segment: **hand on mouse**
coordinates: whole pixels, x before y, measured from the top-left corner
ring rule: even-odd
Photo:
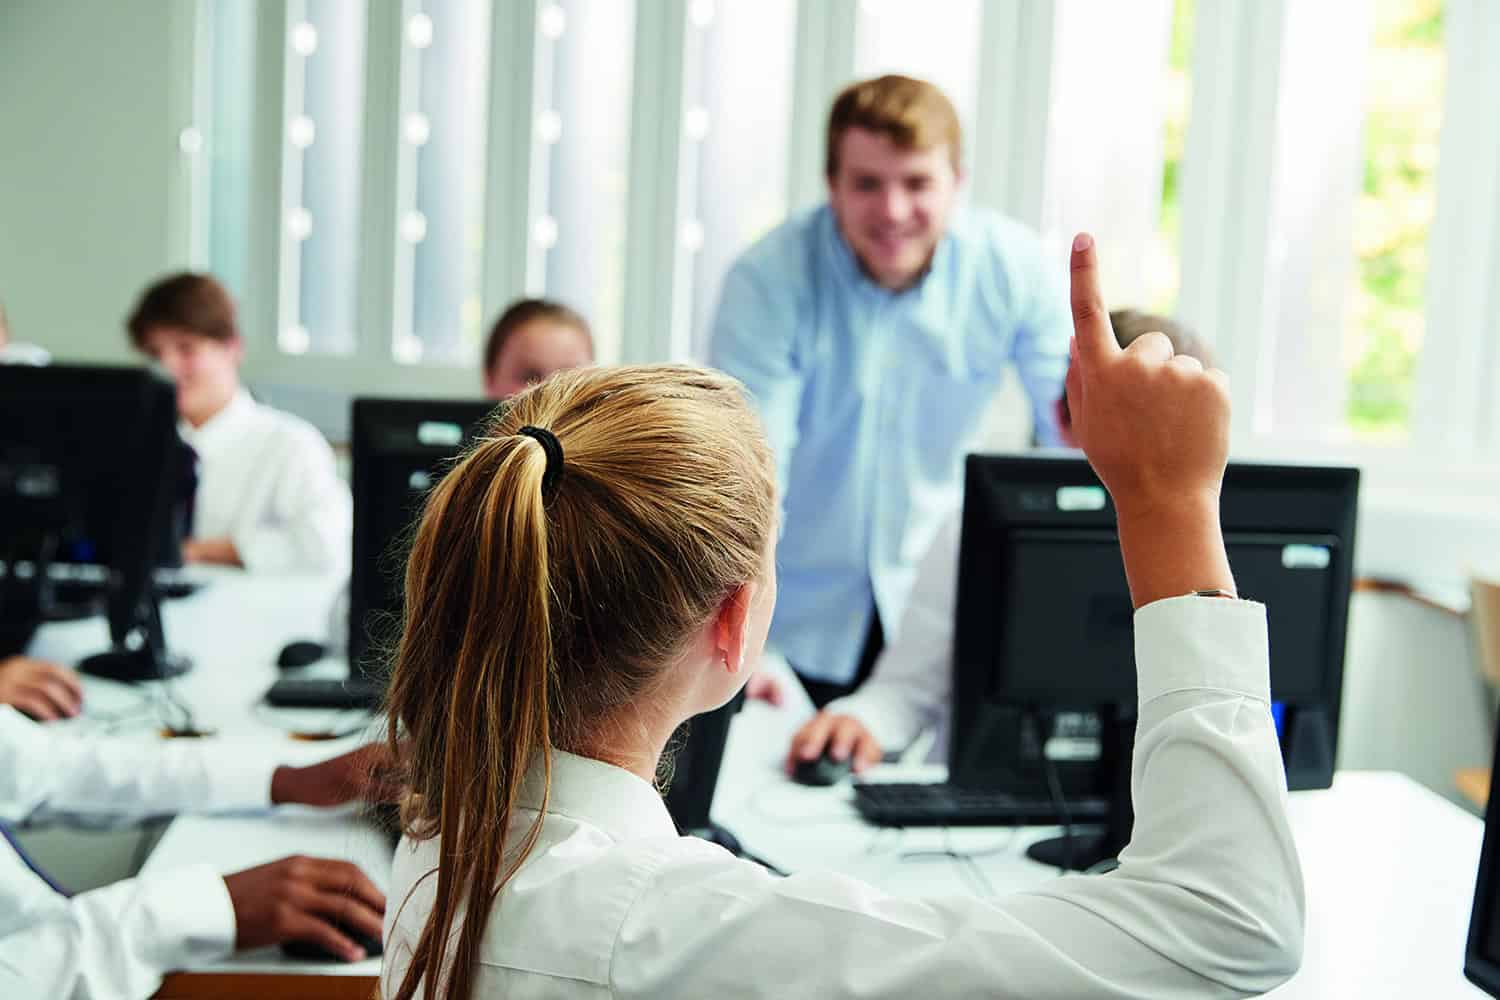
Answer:
[[[223,877],[236,917],[236,948],[249,949],[293,940],[310,941],[350,962],[364,959],[365,951],[334,925],[341,925],[371,938],[381,937],[386,898],[356,865],[349,862],[294,856]]]
[[[65,667],[45,661],[22,656],[0,659],[0,704],[8,704],[38,721],[49,721],[78,715],[82,705],[82,687],[77,674]]]
[[[747,699],[764,701],[775,707],[779,707],[784,703],[785,697],[781,683],[774,675],[767,671],[761,670],[752,674],[745,685],[745,694]]]
[[[866,726],[853,716],[826,712],[820,712],[795,734],[785,763],[786,771],[791,774],[798,763],[816,760],[826,752],[836,760],[852,760],[852,769],[857,773],[880,762],[883,755],[881,746]]]
[[[327,807],[352,801],[395,802],[402,790],[399,771],[387,744],[375,743],[325,761],[304,767],[280,766],[272,773],[271,800],[273,804],[298,804]]]

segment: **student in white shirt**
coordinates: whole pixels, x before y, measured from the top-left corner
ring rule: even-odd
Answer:
[[[961,511],[946,517],[921,563],[895,639],[883,650],[868,681],[855,693],[832,701],[795,733],[786,759],[789,770],[800,760],[814,761],[826,751],[836,760],[851,759],[856,773],[880,762],[886,751],[900,751],[926,729],[935,727],[938,733],[928,759],[947,761],[947,722],[952,684],[951,666],[960,542]],[[1110,312],[1111,325],[1122,348],[1149,332],[1159,332],[1168,337],[1175,354],[1195,358],[1205,366],[1213,365],[1211,351],[1190,329],[1167,317],[1124,309]],[[1076,449],[1066,395],[1056,401],[1057,426],[1064,446]]]
[[[292,857],[222,877],[205,864],[130,878],[69,897],[50,884],[18,851],[0,839],[0,997],[69,997],[78,1000],[134,1000],[153,994],[165,972],[192,963],[215,960],[238,948],[254,948],[291,940],[311,941],[351,961],[364,954],[341,926],[372,936],[380,931],[385,897],[356,866],[341,861]],[[369,747],[308,767],[279,766],[265,750],[198,740],[158,744],[121,739],[91,739],[33,723],[0,706],[0,834],[6,824],[63,816],[134,818],[175,812],[261,808],[282,802],[326,807],[357,799],[388,799],[392,792],[383,748]]]
[[[483,358],[484,389],[486,397],[496,400],[507,399],[556,372],[593,364],[595,359],[594,343],[588,323],[578,312],[556,301],[536,298],[515,300],[497,319],[487,338]]]
[[[240,384],[238,373],[244,349],[232,300],[223,286],[207,275],[184,273],[165,278],[146,290],[126,323],[133,346],[157,361],[176,382],[182,437],[198,456],[198,481],[190,539],[182,546],[185,560],[243,566],[253,571],[335,571],[347,568],[350,551],[351,513],[348,489],[338,478],[333,453],[324,437],[306,421],[256,402]]]
[[[765,639],[776,591],[774,464],[738,383],[712,372],[666,366],[561,373],[520,396],[433,491],[418,528],[405,579],[411,616],[396,654],[390,695],[391,735],[402,739],[406,831],[393,871],[381,992],[386,998],[555,997],[1195,997],[1266,992],[1299,965],[1305,920],[1300,869],[1285,813],[1285,784],[1269,708],[1264,607],[1232,598],[1234,584],[1218,524],[1218,498],[1228,445],[1228,389],[1223,374],[1173,354],[1165,337],[1145,336],[1124,351],[1114,342],[1099,296],[1092,243],[1080,236],[1073,258],[1076,356],[1068,383],[1076,434],[1118,508],[1123,556],[1135,606],[1140,709],[1134,759],[1135,834],[1111,875],[1066,877],[1009,898],[896,899],[849,878],[811,872],[780,878],[705,841],[679,837],[652,781],[667,739],[683,719],[726,703],[740,688]]]

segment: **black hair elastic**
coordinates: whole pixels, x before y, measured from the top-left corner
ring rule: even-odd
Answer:
[[[541,445],[546,455],[546,467],[542,483],[542,491],[544,498],[551,497],[564,470],[564,451],[559,440],[550,430],[528,425],[520,428],[516,434],[532,437]]]

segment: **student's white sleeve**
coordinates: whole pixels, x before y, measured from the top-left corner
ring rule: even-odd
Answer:
[[[33,722],[7,706],[0,706],[0,821],[19,822],[57,815],[105,815],[125,819],[190,810],[207,811],[269,806],[271,779],[277,764],[267,750],[209,740],[183,741],[145,741],[89,738]]]
[[[233,908],[224,880],[207,865],[197,865],[126,880],[69,898],[59,895],[34,876],[12,852],[0,847],[0,997],[82,1000],[140,1000],[153,994],[167,971],[222,958],[233,949],[236,933]]]
[[[1135,615],[1140,710],[1131,777],[1137,822],[1118,869],[1108,875],[1063,877],[1032,891],[996,898],[907,899],[892,897],[853,879],[818,873],[779,878],[690,838],[662,846],[642,876],[610,958],[610,984],[615,998],[695,998],[709,996],[1140,998],[1156,1000],[1260,994],[1287,980],[1300,964],[1305,920],[1302,877],[1287,819],[1284,776],[1268,702],[1268,658],[1264,607],[1226,599],[1186,597],[1153,603]]]
[[[274,476],[269,510],[235,533],[231,540],[245,568],[257,572],[305,571],[333,572],[347,569],[351,555],[352,510],[348,487],[338,478],[335,457],[325,438],[310,426],[289,426],[283,429],[275,449],[275,468],[267,473]]]
[[[921,731],[937,722],[950,706],[952,683],[952,657],[961,527],[957,514],[943,523],[922,561],[895,639],[881,654],[866,682],[854,694],[829,702],[824,711],[853,716],[867,728],[884,751],[897,751],[909,745]]]

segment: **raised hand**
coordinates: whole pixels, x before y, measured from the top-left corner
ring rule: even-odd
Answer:
[[[1081,233],[1074,242],[1071,260],[1071,301],[1075,332],[1066,387],[1074,435],[1115,503],[1126,570],[1135,606],[1202,589],[1235,590],[1219,526],[1219,496],[1228,453],[1230,406],[1227,375],[1190,357],[1175,355],[1165,334],[1144,334],[1122,350],[1117,343],[1100,290],[1093,238]]]

